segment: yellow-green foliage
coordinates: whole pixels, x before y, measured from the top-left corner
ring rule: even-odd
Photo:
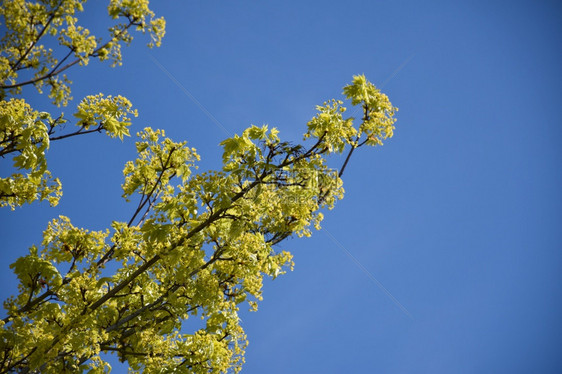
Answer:
[[[105,98],[101,94],[93,96],[88,96],[80,103],[74,116],[80,120],[76,123],[78,130],[64,135],[55,134],[60,126],[67,121],[62,115],[53,120],[49,113],[35,111],[22,99],[12,99],[8,101],[0,100],[0,156],[11,155],[14,169],[19,170],[6,177],[0,177],[0,207],[9,206],[13,209],[17,206],[37,200],[48,200],[51,205],[56,205],[62,195],[61,184],[57,178],[53,179],[47,167],[46,153],[52,140],[56,140],[66,137],[104,131],[108,136],[122,138],[129,135],[130,115],[137,116],[137,111],[132,109],[132,104],[126,99],[120,96],[114,97],[109,96]]]
[[[217,373],[238,372],[242,367],[247,340],[238,313],[241,306],[257,311],[264,277],[276,277],[293,267],[292,254],[278,247],[288,236],[310,236],[312,228],[320,229],[323,208],[331,209],[343,195],[341,175],[353,151],[364,145],[376,146],[392,135],[395,107],[363,76],[356,76],[344,90],[345,96],[364,110],[362,119],[344,118],[343,101],[332,100],[318,107],[318,114],[308,122],[304,146],[281,141],[278,129],[253,126],[223,142],[223,166],[217,171],[197,172],[198,153],[185,142],[175,142],[166,137],[164,131],[147,128],[137,134],[137,158],[124,166],[123,199],[136,202],[127,221],[114,221],[108,230],[92,231],[74,226],[68,217],[61,216],[48,224],[42,242],[10,266],[19,280],[18,294],[4,302],[6,318],[0,321],[0,372],[56,373],[75,372],[107,373],[111,368],[101,354],[112,353],[128,363],[131,372]],[[19,66],[35,69],[35,86],[49,85],[56,104],[66,104],[69,90],[53,77],[43,78],[60,63],[38,43],[40,31],[57,37],[81,65],[91,58],[120,60],[119,42],[129,42],[128,23],[152,34],[154,44],[159,44],[165,24],[148,10],[148,1],[110,1],[109,16],[127,21],[112,28],[110,42],[103,44],[78,25],[74,14],[82,9],[82,1],[4,1],[2,10],[8,31],[4,38],[0,64],[4,96],[18,94]],[[0,155],[12,154],[15,169],[27,171],[26,175],[15,173],[0,180],[0,204],[12,207],[43,198],[55,205],[60,195],[60,183],[48,173],[45,153],[53,140],[102,130],[112,137],[129,136],[130,116],[137,115],[127,98],[98,95],[85,97],[75,110],[77,132],[54,135],[65,119],[34,111],[23,99],[11,98],[0,103]],[[326,163],[326,155],[346,152],[347,156],[341,170],[331,170]]]
[[[36,1],[14,0],[3,0],[0,9],[0,15],[3,25],[6,29],[4,36],[0,40],[0,98],[20,93],[22,85],[33,84],[41,92],[44,86],[48,87],[50,96],[56,105],[66,105],[70,97],[69,81],[61,73],[76,64],[87,65],[90,59],[111,60],[113,65],[121,64],[121,45],[131,43],[132,35],[128,32],[131,28],[149,34],[151,39],[149,46],[159,46],[165,31],[165,23],[163,18],[155,18],[147,0],[111,0],[108,9],[109,17],[115,21],[106,35],[99,36],[91,35],[89,30],[79,25],[77,14],[83,11],[84,0],[46,0]],[[44,43],[48,37],[56,39],[60,47],[56,50],[46,47]]]
[[[20,96],[23,86],[32,85],[41,93],[46,87],[55,106],[67,106],[71,98],[70,82],[63,72],[76,65],[87,65],[91,59],[110,60],[113,65],[121,65],[121,45],[132,42],[131,28],[150,35],[149,47],[159,46],[166,30],[164,18],[155,18],[146,1],[111,0],[108,9],[109,18],[115,20],[105,36],[91,35],[89,30],[79,25],[77,14],[83,11],[84,0],[43,0],[39,1],[3,0],[0,9],[0,20],[4,34],[0,41],[0,157],[11,156],[15,170],[10,176],[0,176],[0,207],[5,206],[15,207],[38,200],[46,200],[52,205],[56,205],[62,193],[60,180],[52,177],[47,167],[46,154],[52,140],[95,132],[106,132],[109,136],[122,138],[129,135],[130,120],[127,115],[136,115],[129,101],[122,97],[105,97],[101,94],[89,96],[82,100],[75,115],[78,119],[76,131],[65,131],[60,125],[68,121],[61,114],[52,116],[48,113],[37,113]],[[54,50],[45,45],[59,45]]]
[[[277,245],[289,236],[309,236],[311,226],[318,228],[322,219],[321,208],[330,208],[343,196],[342,181],[324,162],[327,154],[379,143],[368,141],[377,131],[360,129],[380,126],[379,111],[384,110],[384,121],[393,122],[392,113],[385,108],[372,110],[363,98],[359,103],[370,116],[355,126],[353,118],[342,119],[342,103],[319,107],[319,112],[310,123],[306,137],[316,138],[308,147],[282,142],[275,128],[251,126],[242,133],[223,141],[223,170],[195,173],[198,154],[184,142],[178,143],[166,138],[164,131],[147,128],[138,134],[138,158],[124,167],[123,198],[138,201],[128,222],[114,221],[110,231],[93,232],[73,226],[67,216],[53,220],[45,230],[41,247],[31,247],[30,255],[20,258],[12,267],[20,280],[19,295],[4,303],[8,314],[2,333],[0,356],[6,371],[24,368],[49,373],[108,369],[99,354],[111,351],[130,364],[131,371],[197,373],[237,371],[241,368],[246,340],[238,315],[240,304],[245,303],[254,311],[262,297],[263,276],[277,277],[293,266],[290,252],[277,249]],[[186,333],[187,322],[196,316],[203,319],[205,327]],[[352,85],[345,88],[348,95],[354,95]],[[108,275],[106,269],[118,269]]]

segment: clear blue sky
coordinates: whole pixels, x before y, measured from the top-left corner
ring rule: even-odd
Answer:
[[[148,126],[163,128],[174,140],[186,140],[202,154],[202,168],[220,168],[220,142],[230,133],[239,133],[250,124],[277,126],[286,140],[299,140],[316,104],[341,96],[341,87],[361,72],[384,90],[399,109],[395,137],[379,149],[363,149],[354,155],[344,177],[346,196],[325,218],[324,229],[309,239],[292,239],[282,245],[295,254],[296,270],[266,285],[258,313],[243,313],[243,323],[250,341],[244,373],[562,373],[562,201],[561,197],[562,123],[562,10],[555,1],[245,1],[155,1],[154,10],[167,19],[167,33],[162,47],[149,52],[139,38],[124,53],[124,66],[114,69],[97,64],[70,73],[75,98],[100,92],[125,95],[140,110],[132,131]],[[38,241],[47,221],[61,213],[70,217],[75,225],[95,229],[108,228],[110,221],[128,218],[133,207],[120,200],[121,171],[125,161],[134,158],[133,138],[121,142],[94,135],[55,144],[49,154],[50,169],[63,180],[64,198],[55,210],[43,203],[0,213],[2,236],[2,300],[16,288],[7,265]],[[199,102],[202,108],[157,66],[155,59]],[[39,109],[50,109],[29,90],[28,99]]]

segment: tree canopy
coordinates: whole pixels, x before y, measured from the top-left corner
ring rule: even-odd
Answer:
[[[281,140],[277,128],[253,126],[221,143],[224,163],[214,171],[197,172],[198,153],[186,143],[167,139],[165,131],[146,128],[136,134],[137,158],[124,164],[123,198],[133,203],[128,221],[114,221],[106,230],[94,231],[74,226],[69,217],[61,216],[48,223],[41,242],[10,266],[19,280],[18,293],[4,303],[5,313],[0,334],[0,372],[106,372],[111,369],[102,354],[114,353],[134,371],[196,373],[238,371],[242,367],[247,340],[237,312],[244,304],[257,311],[264,277],[277,277],[292,267],[292,256],[280,246],[290,236],[310,236],[312,228],[319,229],[323,209],[331,209],[343,193],[341,177],[355,148],[378,145],[393,135],[395,110],[388,98],[360,74],[342,90],[345,98],[363,111],[359,119],[347,116],[343,100],[330,100],[317,107],[317,114],[307,123],[302,146]],[[61,184],[48,170],[46,153],[53,140],[102,131],[113,137],[129,136],[129,128],[136,113],[128,99],[95,94],[81,100],[74,114],[75,131],[60,125],[69,121],[61,115],[35,111],[21,96],[21,87],[32,84],[40,91],[46,86],[55,107],[70,104],[70,85],[63,72],[75,65],[86,65],[91,58],[120,64],[120,46],[131,42],[130,28],[151,34],[151,45],[158,46],[164,34],[164,19],[155,17],[145,1],[110,0],[107,14],[114,21],[105,40],[94,36],[77,22],[84,0],[4,1],[1,12],[6,30],[1,42],[0,65],[0,156],[11,156],[14,172],[0,180],[0,204],[11,209],[39,200],[48,200],[53,206],[61,197]],[[328,166],[325,158],[332,154],[343,155],[342,167],[336,171]],[[47,47],[46,36],[54,37],[63,53],[59,54]],[[202,323],[191,323],[195,317]]]

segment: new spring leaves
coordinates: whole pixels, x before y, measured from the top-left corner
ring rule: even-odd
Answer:
[[[20,281],[19,294],[5,302],[7,316],[1,323],[0,372],[32,372],[59,373],[65,370],[103,372],[110,368],[100,355],[105,352],[116,353],[133,371],[195,373],[238,371],[243,363],[247,341],[238,316],[239,305],[246,302],[254,311],[262,297],[263,276],[276,277],[292,266],[291,254],[278,248],[278,244],[292,235],[309,236],[311,226],[318,228],[322,219],[321,208],[332,208],[336,200],[343,197],[342,181],[326,166],[325,155],[348,152],[365,145],[377,145],[392,135],[395,109],[386,97],[362,76],[356,76],[344,90],[345,97],[363,108],[363,119],[344,118],[345,110],[341,101],[330,101],[318,107],[318,114],[307,124],[308,147],[281,141],[277,130],[253,126],[236,136],[223,141],[223,168],[218,171],[195,173],[198,156],[195,150],[165,137],[164,131],[147,128],[138,134],[137,159],[125,165],[124,198],[137,202],[128,222],[114,221],[110,230],[90,231],[75,227],[66,216],[53,220],[45,231],[42,243],[11,265]],[[102,115],[99,98],[91,100],[80,118],[84,126],[97,121],[91,119]],[[196,316],[203,320],[203,327],[193,329],[190,320]],[[328,176],[309,183],[311,175]]]
[[[70,82],[63,73],[75,65],[87,65],[90,59],[109,60],[115,65],[121,65],[121,46],[130,44],[133,38],[129,31],[133,29],[150,35],[149,47],[159,46],[165,32],[165,22],[163,18],[156,18],[148,6],[148,0],[110,0],[107,9],[109,16],[113,21],[104,37],[93,36],[89,30],[78,24],[77,14],[83,11],[84,0],[46,0],[35,2],[20,0],[5,0],[0,8],[0,15],[5,23],[5,32],[0,42],[2,51],[0,59],[0,95],[2,99],[6,96],[20,94],[23,86],[32,85],[41,93],[45,86],[49,89],[49,96],[55,104],[65,106],[70,99]],[[52,39],[48,47],[43,43],[48,36]],[[58,48],[53,49],[52,43],[58,44]]]
[[[364,76],[356,76],[344,90],[345,97],[364,111],[361,119],[346,118],[342,101],[331,100],[318,107],[318,113],[307,125],[308,146],[282,142],[276,129],[252,126],[240,135],[223,141],[223,164],[221,170],[196,173],[197,153],[184,142],[175,142],[165,137],[164,131],[147,128],[138,134],[137,158],[124,166],[123,198],[135,202],[128,221],[113,221],[109,229],[95,232],[73,226],[70,219],[62,216],[49,223],[41,242],[11,266],[19,281],[18,294],[4,302],[5,317],[0,323],[0,372],[49,373],[74,372],[106,372],[111,369],[102,354],[114,353],[134,371],[192,373],[240,371],[247,341],[238,316],[239,307],[246,302],[254,311],[262,297],[263,276],[277,277],[293,265],[291,254],[278,248],[291,235],[306,236],[322,222],[321,208],[331,208],[343,195],[341,176],[354,150],[365,145],[380,145],[384,139],[392,136],[395,108]],[[55,206],[61,197],[61,182],[48,171],[46,152],[54,141],[101,131],[114,138],[128,136],[132,118],[138,114],[126,97],[95,94],[82,99],[69,120],[60,111],[56,114],[36,111],[20,96],[24,86],[33,86],[41,93],[46,87],[55,107],[66,106],[70,100],[70,82],[64,74],[72,66],[86,66],[91,59],[121,64],[121,46],[132,42],[131,29],[150,35],[149,45],[159,46],[166,23],[149,9],[147,0],[110,0],[107,10],[112,23],[102,39],[78,24],[77,13],[82,11],[84,0],[5,0],[0,8],[5,33],[0,42],[0,157],[13,165],[10,175],[0,177],[0,206],[15,208],[41,199]],[[326,155],[346,152],[345,161],[336,176],[326,165]],[[194,316],[202,320],[193,324]]]
[[[52,205],[56,205],[62,193],[60,181],[52,176],[47,167],[46,153],[52,141],[95,132],[104,132],[113,137],[128,135],[129,115],[137,115],[126,98],[97,95],[85,97],[74,114],[76,119],[67,120],[61,112],[55,115],[36,111],[22,98],[16,98],[25,86],[34,86],[40,94],[46,88],[54,106],[65,106],[72,100],[69,81],[64,72],[75,66],[86,66],[90,60],[109,61],[114,65],[121,65],[121,46],[130,44],[132,40],[131,29],[150,35],[149,46],[159,46],[165,31],[164,18],[155,18],[146,0],[111,0],[107,8],[111,23],[105,36],[99,37],[91,34],[89,30],[78,24],[77,14],[83,11],[84,0],[60,0],[44,1],[5,0],[0,7],[0,17],[4,33],[0,41],[0,156],[11,156],[16,170],[9,176],[0,175],[0,207],[5,206],[15,207],[38,200],[47,200]],[[70,122],[77,126],[74,131],[69,131],[64,125]]]
[[[0,102],[0,156],[12,155],[14,169],[19,170],[6,177],[0,178],[0,207],[5,206],[15,207],[38,200],[48,200],[52,206],[57,204],[62,194],[62,186],[58,178],[53,178],[47,167],[46,153],[51,142],[65,138],[95,132],[104,132],[111,137],[119,137],[128,136],[131,120],[128,116],[137,116],[136,110],[132,110],[132,104],[126,99],[120,96],[115,97],[99,95],[87,96],[79,105],[73,116],[79,120],[76,122],[77,130],[61,134],[57,131],[68,121],[61,115],[54,120],[49,113],[35,111],[22,99],[12,99]]]

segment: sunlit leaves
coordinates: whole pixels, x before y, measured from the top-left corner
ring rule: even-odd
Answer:
[[[49,125],[54,122],[48,113],[40,113],[34,110],[22,99],[12,99],[8,101],[0,101],[0,156],[4,156],[13,152],[13,164],[14,168],[27,171],[25,175],[17,172],[13,172],[10,176],[0,178],[0,206],[8,206],[12,208],[36,200],[48,199],[51,205],[56,205],[61,194],[61,186],[58,179],[53,179],[47,168],[45,154],[50,145],[48,133]]]
[[[357,131],[353,126],[353,118],[344,119],[343,114],[347,109],[341,105],[344,103],[341,101],[332,100],[331,102],[326,102],[321,106],[317,106],[318,114],[311,120],[307,123],[308,129],[305,138],[311,137],[318,138],[323,138],[325,146],[330,153],[335,152],[342,153],[347,144],[352,143],[352,138],[356,135]]]
[[[45,84],[49,87],[49,95],[56,105],[67,105],[70,98],[70,81],[60,74],[76,64],[86,65],[92,57],[102,61],[110,59],[113,65],[121,64],[121,45],[130,43],[133,37],[128,30],[133,29],[150,35],[149,47],[159,46],[165,33],[165,22],[163,18],[155,18],[154,13],[149,9],[147,0],[112,0],[108,6],[108,13],[115,21],[108,31],[108,35],[98,36],[92,35],[89,30],[79,24],[77,15],[83,11],[85,0],[30,1],[18,0],[4,0],[0,9],[1,22],[6,27],[4,36],[0,40],[0,96],[4,97],[8,94],[19,94],[23,85],[33,84],[40,91]],[[59,46],[53,49],[54,41]]]
[[[115,97],[99,95],[89,96],[80,102],[74,115],[78,119],[76,131],[60,136],[53,135],[66,121],[62,115],[54,120],[49,113],[35,111],[22,99],[11,99],[7,101],[0,101],[0,156],[12,156],[13,166],[17,171],[0,179],[0,206],[9,206],[13,209],[18,206],[38,200],[48,200],[53,206],[57,204],[62,194],[60,180],[52,178],[47,163],[47,153],[52,141],[93,131],[100,132],[105,132],[111,137],[117,137],[121,139],[125,136],[129,136],[130,116],[137,116],[137,111],[132,109],[132,104],[126,99],[120,96]]]
[[[153,12],[148,8],[149,2],[148,0],[111,0],[108,9],[109,14],[114,20],[121,16],[133,21],[137,28],[144,33],[149,32],[152,41],[148,43],[148,47],[159,46],[165,33],[165,21],[163,17],[155,18]],[[130,40],[123,36],[123,40],[130,42]],[[121,30],[120,26],[113,29],[114,30]]]
[[[82,100],[75,115],[78,119],[76,131],[65,133],[60,125],[66,122],[62,115],[39,114],[21,99],[14,98],[22,93],[22,87],[32,85],[41,93],[46,87],[49,97],[56,106],[67,106],[72,99],[69,80],[64,72],[74,66],[85,65],[92,59],[111,60],[113,66],[121,64],[121,46],[132,41],[131,29],[150,35],[149,47],[159,46],[165,33],[165,22],[163,18],[155,18],[148,1],[114,0],[109,2],[108,11],[113,22],[104,36],[91,35],[91,31],[79,24],[78,14],[83,11],[85,0],[61,0],[45,1],[3,0],[0,9],[0,22],[3,26],[3,35],[0,39],[0,154],[3,159],[10,153],[15,170],[8,176],[2,176],[0,180],[0,207],[8,206],[12,208],[38,200],[48,200],[52,206],[57,204],[62,194],[61,183],[57,178],[53,178],[47,168],[46,153],[51,141],[88,133],[105,131],[109,136],[121,138],[129,135],[130,116],[137,116],[128,100],[120,96],[91,95]]]
[[[42,245],[44,254],[46,259],[55,263],[72,263],[76,266],[81,263],[89,264],[97,259],[107,248],[105,241],[110,231],[100,232],[91,232],[88,230],[78,228],[72,225],[69,218],[61,215],[59,218],[52,221],[44,232]]]
[[[162,144],[158,143],[165,135],[163,130],[154,130],[145,127],[144,131],[137,134],[141,139],[135,144],[138,152],[138,158],[133,162],[128,162],[124,168],[125,181],[122,187],[124,192],[124,197],[130,196],[134,193],[146,194],[162,185],[167,185],[169,181],[172,177],[177,176],[185,181],[190,176],[193,163],[199,159],[195,149],[186,147],[186,142],[176,143],[166,138],[163,139]]]
[[[14,269],[14,273],[18,276],[22,290],[29,290],[31,296],[38,292],[40,290],[45,287],[58,287],[62,282],[62,277],[54,265],[49,260],[39,257],[38,256],[34,248],[29,255],[18,259],[11,267]]]
[[[382,140],[393,136],[394,124],[396,120],[393,116],[398,109],[392,106],[387,96],[381,92],[371,83],[367,81],[363,74],[358,76],[354,76],[352,84],[345,86],[343,92],[353,105],[362,105],[364,114],[363,118],[363,122],[359,128],[359,134],[365,133],[367,137],[367,145],[383,145]]]
[[[74,116],[79,119],[77,125],[87,130],[94,126],[99,126],[103,128],[109,136],[123,139],[123,136],[130,136],[128,128],[131,124],[131,119],[127,116],[131,115],[136,117],[138,115],[137,111],[132,109],[132,105],[130,101],[121,96],[112,97],[111,95],[106,97],[102,94],[88,96],[81,101]]]
[[[346,91],[352,101],[362,105],[365,115],[361,122],[345,117],[342,101],[330,101],[318,107],[318,113],[308,124],[309,144],[297,145],[281,140],[275,128],[253,126],[223,142],[223,165],[219,171],[197,172],[198,153],[185,142],[175,142],[165,136],[164,131],[147,128],[137,134],[137,158],[124,166],[123,198],[133,202],[129,221],[112,221],[110,230],[92,231],[77,227],[66,216],[53,220],[44,231],[42,243],[12,265],[20,283],[18,295],[5,302],[6,315],[0,333],[0,371],[59,372],[102,372],[109,368],[102,358],[102,353],[113,353],[128,364],[132,372],[219,373],[238,372],[242,367],[247,339],[240,322],[239,308],[257,309],[263,295],[263,282],[266,277],[275,278],[293,268],[292,254],[280,247],[286,238],[310,235],[313,228],[319,229],[323,217],[321,208],[331,209],[343,195],[341,172],[327,166],[326,155],[347,152],[346,163],[353,150],[365,144],[375,145],[371,137],[391,137],[394,109],[371,84],[356,77]],[[110,136],[128,135],[129,115],[135,115],[125,98],[90,96],[80,104],[76,115],[79,128],[89,132],[102,124]],[[39,142],[56,122],[47,115],[33,112],[21,102],[18,110],[6,107],[5,128],[19,129],[9,123],[9,113],[15,118],[21,110],[36,121],[38,134],[24,135]]]

